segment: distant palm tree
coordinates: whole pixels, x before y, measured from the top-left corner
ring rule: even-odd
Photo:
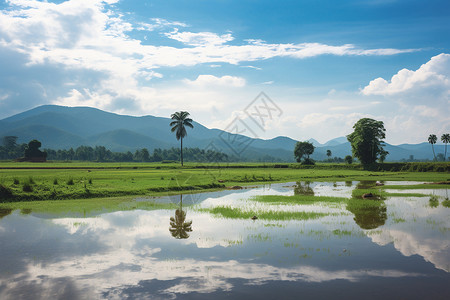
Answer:
[[[331,150],[327,150],[326,153],[326,155],[329,157],[327,158],[331,158],[332,154]]]
[[[436,154],[435,156],[434,146],[432,145],[436,144],[437,140],[437,136],[434,134],[430,134],[428,138],[428,142],[431,144],[433,152],[434,158],[435,161],[436,159]]]
[[[192,124],[193,120],[189,118],[188,118],[190,114],[188,112],[184,111],[179,111],[181,112],[176,112],[170,116],[172,120],[175,120],[170,123],[172,133],[173,132],[175,132],[177,140],[181,140],[181,164],[183,167],[183,139],[187,134],[185,126],[192,128],[194,127]]]
[[[447,145],[450,141],[450,134],[446,133],[448,134],[444,134],[441,136],[441,140],[445,145],[445,149],[444,160],[446,160]]]

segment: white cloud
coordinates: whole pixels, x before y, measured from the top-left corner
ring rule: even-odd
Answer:
[[[450,95],[450,54],[442,54],[432,57],[430,61],[422,65],[417,71],[412,71],[404,68],[391,78],[390,82],[382,78],[375,79],[362,89],[362,93],[365,95],[394,95],[407,92],[414,92],[418,90],[429,89],[431,88],[435,90],[437,89],[442,90],[445,94]]]
[[[415,71],[406,69],[402,69],[393,76],[390,81],[380,78],[374,79],[365,87],[361,90],[361,94],[369,97],[376,96],[384,98],[389,101],[389,107],[385,105],[386,114],[391,116],[385,118],[386,122],[385,126],[387,130],[388,141],[393,140],[410,143],[426,141],[426,137],[432,132],[438,133],[448,132],[450,125],[450,113],[449,109],[450,99],[450,54],[442,53],[432,58]],[[393,111],[398,112],[392,116]],[[398,108],[393,110],[394,105]]]
[[[197,46],[221,45],[228,42],[233,40],[231,33],[220,35],[214,33],[208,32],[201,32],[197,33],[189,32],[179,32],[177,28],[173,32],[165,34],[167,37],[181,42],[188,45]]]
[[[87,105],[115,112],[138,114],[155,114],[168,115],[170,110],[182,108],[205,113],[202,120],[205,125],[225,119],[236,110],[243,109],[242,104],[250,101],[260,92],[261,84],[251,87],[244,78],[232,74],[219,77],[211,75],[200,75],[194,80],[174,81],[164,84],[154,79],[171,78],[165,73],[168,67],[191,66],[206,64],[212,67],[217,67],[226,63],[259,70],[252,62],[278,57],[304,59],[321,55],[352,56],[377,55],[391,55],[416,51],[412,49],[361,49],[352,44],[332,45],[317,43],[288,43],[280,44],[250,39],[243,43],[235,40],[232,33],[196,32],[187,31],[188,24],[156,18],[146,23],[134,23],[111,7],[117,0],[104,1],[98,0],[69,0],[58,4],[31,0],[10,0],[8,9],[0,10],[0,53],[7,51],[20,55],[20,60],[15,60],[15,68],[27,70],[42,67],[57,76],[58,81],[51,85],[29,71],[23,85],[35,92],[17,96],[19,89],[13,90],[0,82],[0,89],[5,90],[2,97],[2,104],[8,102],[11,108],[17,101],[17,97],[25,99],[39,99],[29,103],[34,106],[44,102],[74,106]],[[288,116],[288,110],[282,108],[286,113],[285,119],[295,118],[308,138],[321,131],[328,138],[334,138],[334,134],[348,133],[339,120],[347,116],[341,113],[332,117],[318,116],[316,121],[310,114],[330,108],[321,103],[314,105],[309,102],[299,112],[298,103],[294,103],[290,109],[292,116]],[[184,43],[176,47],[143,43],[129,34],[136,30],[167,32],[163,37]],[[273,124],[283,128],[282,135],[291,134],[296,138],[298,128],[281,124]],[[285,95],[285,103],[297,101],[295,93],[288,95],[280,92],[272,95]],[[272,81],[262,82],[267,90],[276,89]],[[325,130],[323,124],[329,121],[337,128]],[[335,110],[346,109],[342,105]]]
[[[240,66],[243,68],[249,68],[257,70],[262,70],[262,68],[250,65],[245,65],[247,66]]]
[[[138,30],[143,31],[153,31],[157,29],[162,29],[168,27],[187,27],[188,25],[184,23],[180,22],[173,21],[169,21],[165,19],[161,18],[153,18],[150,20],[154,22],[150,23],[148,23],[142,22],[138,23],[139,27],[135,28]]]
[[[212,75],[199,75],[196,80],[193,81],[186,79],[184,81],[186,84],[197,87],[216,86],[238,87],[242,87],[245,86],[246,82],[245,78],[240,77],[230,76],[226,75],[221,77],[217,77]]]

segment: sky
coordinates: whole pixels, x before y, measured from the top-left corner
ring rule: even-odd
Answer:
[[[450,2],[446,0],[236,0],[68,0],[64,1],[0,0],[0,119],[46,104],[94,107],[111,112],[136,116],[149,115],[168,117],[175,111],[188,111],[194,120],[210,128],[233,131],[237,120],[247,128],[244,134],[265,139],[281,136],[288,136],[297,140],[315,139],[322,143],[351,133],[353,125],[361,118],[367,117],[382,121],[386,129],[386,143],[395,144],[426,142],[430,133],[441,135],[450,131]]]

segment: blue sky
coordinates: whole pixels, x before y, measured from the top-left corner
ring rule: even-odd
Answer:
[[[245,109],[263,90],[282,111],[268,120],[262,128],[254,128],[253,136],[268,138],[282,135],[302,140],[314,138],[321,142],[350,133],[355,122],[364,116],[384,121],[387,132],[386,142],[394,144],[424,142],[431,132],[439,136],[450,131],[450,2],[438,0],[372,0],[346,1],[322,0],[272,1],[192,0],[188,1],[98,0],[38,1],[34,0],[0,1],[0,119],[43,104],[55,104],[71,106],[90,106],[121,114],[167,116],[175,111],[188,110],[195,120],[211,128],[225,129],[237,117],[251,125]]]

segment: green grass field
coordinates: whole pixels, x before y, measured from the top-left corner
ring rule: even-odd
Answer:
[[[225,165],[207,169],[212,165],[195,163],[188,163],[182,168],[177,163],[113,163],[69,162],[27,163],[0,162],[0,202],[97,198],[143,195],[150,196],[163,195],[185,191],[192,192],[219,189],[230,187],[278,182],[307,181],[359,181],[363,180],[372,181],[399,180],[437,182],[450,180],[450,175],[446,172],[409,172],[365,171],[352,166],[350,169],[342,169],[329,164],[327,169],[322,166],[310,169],[281,168],[276,164],[260,164],[252,163]],[[444,187],[447,185],[431,185],[430,187]]]

